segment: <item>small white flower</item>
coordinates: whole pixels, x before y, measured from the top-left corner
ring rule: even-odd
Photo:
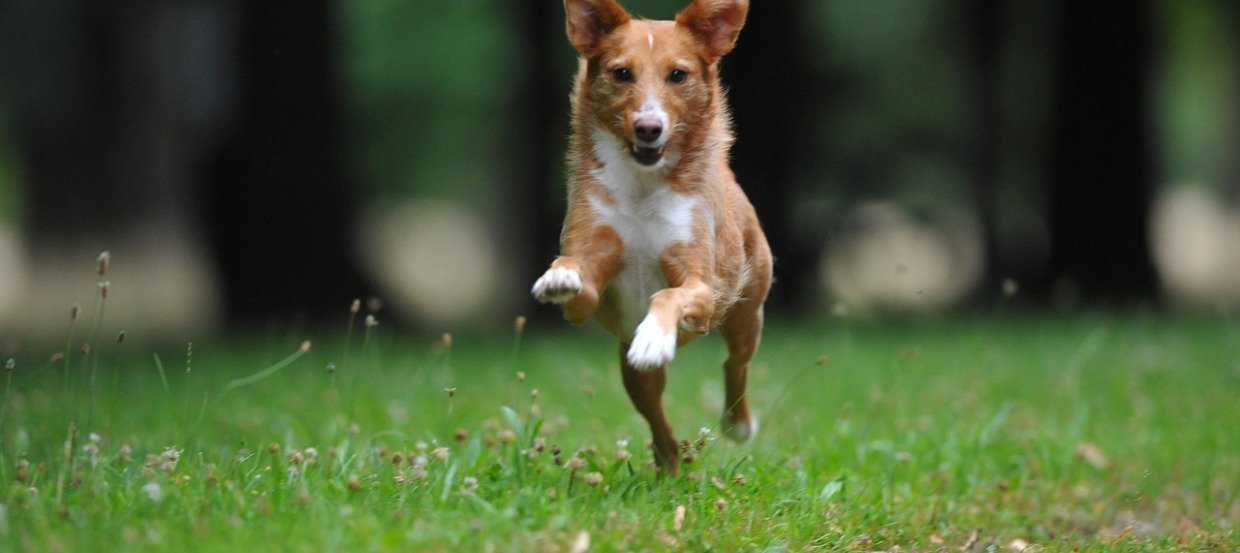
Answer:
[[[174,463],[178,461],[180,457],[181,452],[173,447],[166,447],[161,454],[164,460],[170,461]]]
[[[440,446],[431,451],[431,457],[437,460],[447,460],[450,455],[450,450],[446,447]]]
[[[149,482],[143,486],[142,490],[152,502],[159,502],[162,498],[162,486],[157,482]]]

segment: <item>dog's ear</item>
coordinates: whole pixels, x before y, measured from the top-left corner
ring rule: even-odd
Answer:
[[[603,38],[616,28],[630,21],[630,14],[613,0],[564,0],[567,34],[572,45],[580,52],[588,57],[594,56],[599,52]]]
[[[739,33],[745,22],[749,5],[748,0],[695,0],[676,16],[676,23],[690,30],[702,45],[706,56],[712,61],[717,60],[733,49]]]

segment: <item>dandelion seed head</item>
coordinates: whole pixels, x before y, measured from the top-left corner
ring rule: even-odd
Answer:
[[[360,297],[352,301],[350,308],[350,314],[356,314],[360,312],[361,306],[361,302]]]
[[[517,316],[515,320],[514,325],[515,330],[518,334],[522,333],[525,327],[527,321],[526,317],[522,315],[523,316]]]
[[[106,274],[109,266],[111,256],[110,251],[106,250],[99,254],[97,259],[96,274],[102,276]]]
[[[603,482],[603,475],[599,472],[590,472],[583,475],[583,481],[587,484],[592,486],[596,486]]]
[[[11,372],[16,368],[16,362],[14,358],[9,358],[5,364],[5,370]]]
[[[365,321],[365,326],[368,328],[372,328],[378,325],[377,319],[371,314],[367,314]]]
[[[310,350],[312,345],[310,340],[306,340],[301,343],[300,348],[300,353],[305,353]]]

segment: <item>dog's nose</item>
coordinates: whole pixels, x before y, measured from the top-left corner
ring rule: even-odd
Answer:
[[[663,128],[661,123],[658,118],[652,117],[641,117],[634,122],[635,134],[638,140],[645,142],[655,142],[661,136]]]

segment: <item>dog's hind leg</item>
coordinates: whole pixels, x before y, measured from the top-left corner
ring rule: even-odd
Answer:
[[[746,392],[749,364],[755,353],[759,344],[764,321],[763,305],[758,301],[736,306],[721,326],[721,332],[727,344],[729,354],[724,364],[725,380],[725,402],[721,423],[726,436],[737,441],[747,441],[757,434],[758,427],[757,420],[750,411]]]
[[[620,350],[622,377],[625,388],[637,410],[648,422],[652,433],[654,454],[659,465],[668,475],[677,475],[679,466],[678,447],[671,427],[664,412],[661,399],[666,383],[666,366],[648,370],[640,370],[633,367],[627,359],[626,353],[630,345],[622,343]]]

